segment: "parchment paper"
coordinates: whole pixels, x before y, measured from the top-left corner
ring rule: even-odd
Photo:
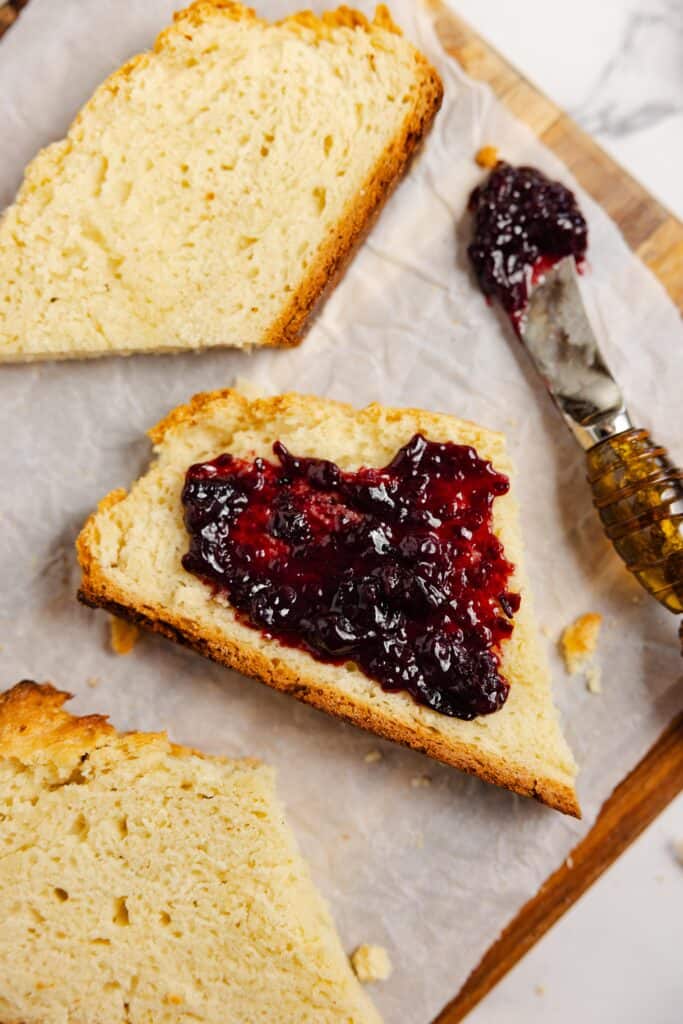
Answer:
[[[679,316],[659,285],[629,251],[615,227],[571,179],[562,165],[496,103],[488,89],[470,82],[440,50],[428,16],[406,0],[394,0],[394,15],[440,69],[447,97],[426,148],[301,347],[291,351],[118,359],[0,368],[0,684],[7,687],[21,677],[50,680],[76,693],[75,711],[108,711],[119,728],[168,728],[173,738],[213,752],[257,755],[278,766],[280,792],[317,883],[329,898],[346,947],[369,941],[386,945],[396,968],[391,980],[374,991],[389,1024],[426,1024],[455,992],[504,925],[588,829],[604,799],[654,740],[681,704],[680,665],[673,617],[643,595],[609,549],[590,504],[581,456],[508,331],[472,285],[457,230],[469,190],[482,175],[471,155],[483,143],[495,143],[507,159],[532,162],[576,189],[590,224],[590,266],[583,287],[604,336],[607,359],[623,383],[634,415],[683,461],[680,443],[683,336]],[[237,374],[271,390],[299,389],[364,404],[372,399],[451,412],[506,431],[519,471],[517,483],[537,608],[551,647],[562,627],[579,614],[594,609],[606,616],[601,648],[604,693],[595,697],[578,678],[568,679],[553,652],[555,697],[581,768],[579,788],[585,816],[581,824],[365,734],[161,640],[147,636],[127,659],[109,653],[105,615],[79,607],[73,541],[84,518],[108,489],[129,484],[149,459],[144,430],[194,391],[229,384]],[[150,44],[176,5],[170,0],[123,3],[119,0],[33,0],[0,45],[0,206],[12,200],[24,165],[40,146],[60,136],[93,87],[120,62]],[[294,3],[262,3],[261,13],[282,16]],[[384,754],[377,764],[363,761],[371,749]]]

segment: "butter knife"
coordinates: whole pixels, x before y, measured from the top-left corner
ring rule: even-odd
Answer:
[[[606,364],[582,300],[574,255],[563,257],[530,288],[527,309],[515,326],[520,338],[565,421],[586,454],[589,481],[594,502],[607,535],[623,562],[645,589],[672,613],[683,613],[683,471],[675,466],[664,448],[654,443],[646,430],[634,427],[620,388]]]

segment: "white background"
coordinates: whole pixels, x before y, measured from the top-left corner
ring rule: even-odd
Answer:
[[[680,0],[577,0],[561,5],[543,0],[459,0],[451,5],[557,103],[570,111],[612,155],[678,216],[683,216],[683,5]],[[542,1024],[679,1024],[683,1018],[683,867],[676,862],[672,842],[683,837],[683,796],[679,798],[645,834],[468,1017],[468,1024]]]

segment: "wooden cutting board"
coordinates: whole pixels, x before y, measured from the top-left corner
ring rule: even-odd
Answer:
[[[435,0],[431,0],[442,45],[472,78],[488,83],[505,106],[531,129],[564,162],[580,183],[615,221],[631,248],[660,280],[683,313],[683,224],[659,203],[556,106],[460,18]],[[594,827],[568,858],[514,918],[434,1024],[458,1024],[489,991],[500,980],[683,789],[683,712],[673,721],[647,755],[607,800]],[[676,621],[671,617],[672,644],[675,640]]]
[[[683,312],[683,225],[598,147],[594,141],[457,16],[432,0],[437,16],[437,28],[444,46],[470,76],[488,83],[507,107],[524,122],[562,159],[584,188],[599,202],[620,228],[630,247],[653,271]],[[514,918],[434,1024],[457,1024],[547,931],[683,788],[683,713],[674,720],[646,756],[614,792],[604,806],[594,827],[568,858]],[[9,27],[28,0],[15,0],[0,9],[0,36]],[[672,643],[675,632],[672,618]]]

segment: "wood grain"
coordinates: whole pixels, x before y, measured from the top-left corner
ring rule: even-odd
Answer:
[[[528,125],[538,136],[566,165],[582,185],[618,225],[628,244],[655,273],[678,306],[683,312],[683,224],[605,153],[597,143],[588,135],[464,22],[436,0],[431,0],[430,5],[435,13],[437,31],[445,48],[471,77],[487,82],[509,110]],[[495,146],[496,139],[482,140]]]
[[[10,0],[10,2],[0,7],[0,37],[4,33],[17,18],[21,10],[29,0]]]
[[[683,311],[683,226],[637,182],[605,154],[603,150],[568,117],[460,19],[432,0],[442,43],[472,77],[489,83],[506,106],[525,123],[563,160],[585,189],[602,205],[619,226],[628,243],[656,275]],[[457,1024],[578,899],[683,788],[683,713],[669,726],[660,739],[606,802],[594,827],[568,858],[509,924],[461,989],[433,1024]],[[28,0],[16,0],[0,9],[0,36],[12,23]]]
[[[526,123],[550,149],[560,157],[580,183],[616,222],[629,245],[658,277],[678,307],[683,311],[683,225],[610,157],[567,116],[460,19],[432,0],[440,41],[471,77],[487,82],[512,113]],[[595,825],[566,861],[516,915],[467,980],[460,992],[437,1018],[434,1024],[458,1024],[683,789],[683,713],[671,724],[641,762],[619,786],[604,805]],[[496,139],[481,140],[495,146]]]
[[[435,1020],[433,1024],[458,1024],[642,832],[683,788],[683,713],[667,729],[641,762],[620,784],[605,804],[595,825],[562,866],[549,878],[536,895],[523,907],[484,957],[455,998]]]

